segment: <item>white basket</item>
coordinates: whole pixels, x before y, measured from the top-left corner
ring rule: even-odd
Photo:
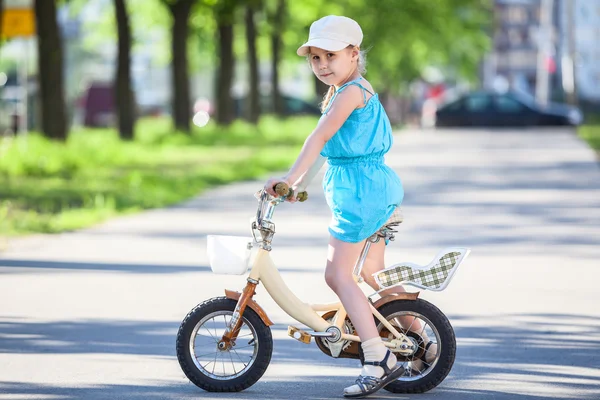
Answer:
[[[247,245],[253,241],[250,237],[211,235],[207,235],[207,251],[212,272],[216,274],[237,275],[243,275],[248,269],[251,252]]]

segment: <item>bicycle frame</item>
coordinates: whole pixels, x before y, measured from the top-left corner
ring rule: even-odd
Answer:
[[[249,284],[253,281],[262,282],[266,290],[283,311],[299,322],[311,328],[316,332],[326,332],[329,327],[335,326],[341,330],[347,314],[341,302],[325,304],[308,304],[301,301],[287,286],[283,280],[271,258],[269,252],[263,249],[259,249],[255,257],[251,272],[248,278]],[[404,335],[399,332],[370,304],[370,307],[373,314],[397,338],[401,339]],[[336,310],[333,324],[327,321],[317,314],[317,310],[322,312]],[[357,265],[359,274],[367,254],[370,246],[371,242],[367,242],[363,250],[364,258],[361,256]],[[341,339],[361,342],[359,336],[342,333]],[[359,275],[355,275],[357,279]]]
[[[235,339],[242,323],[241,318],[246,307],[252,300],[256,285],[261,281],[274,301],[290,316],[299,322],[313,329],[312,335],[319,336],[335,337],[335,341],[347,340],[360,342],[360,338],[356,335],[344,333],[343,328],[347,313],[341,302],[326,304],[318,304],[312,305],[302,302],[286,285],[270,256],[271,242],[275,230],[271,219],[274,207],[282,201],[278,197],[267,202],[268,196],[263,191],[260,196],[260,204],[256,219],[253,223],[253,232],[259,248],[251,261],[251,270],[247,280],[248,282],[243,292],[239,297],[230,324],[219,345],[222,349],[230,346],[231,341]],[[354,269],[353,274],[358,284],[362,281],[360,274],[371,244],[381,239],[377,234],[366,240],[364,247]],[[392,326],[377,310],[370,301],[370,307],[373,315],[401,342],[409,341],[405,335]],[[336,312],[331,323],[322,318],[316,311],[332,311]],[[399,344],[391,342],[383,342],[389,347],[395,347]],[[263,240],[258,240],[254,230],[260,231]],[[383,236],[393,238],[393,230]]]

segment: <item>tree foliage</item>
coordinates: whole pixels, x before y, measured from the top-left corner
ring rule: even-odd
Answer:
[[[375,2],[365,2],[361,0],[341,0],[324,3],[317,0],[307,0],[302,2],[290,2],[291,13],[294,17],[284,37],[286,46],[285,53],[295,56],[295,49],[308,37],[308,29],[312,21],[329,14],[344,15],[354,19],[362,26],[364,37],[361,48],[368,50],[368,76],[374,85],[382,87],[399,88],[400,83],[409,81],[419,76],[425,66],[431,65],[443,68],[451,74],[468,78],[475,78],[479,60],[489,45],[489,38],[485,30],[489,25],[491,17],[491,0],[412,0],[408,1],[382,0]]]

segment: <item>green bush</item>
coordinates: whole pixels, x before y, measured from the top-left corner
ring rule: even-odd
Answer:
[[[316,125],[314,116],[280,120],[265,116],[258,127],[239,121],[226,128],[210,124],[203,128],[194,128],[190,135],[170,131],[170,120],[162,118],[140,120],[136,126],[136,141],[122,142],[114,129],[79,129],[72,132],[65,143],[50,141],[37,134],[0,141],[0,235],[13,235],[37,232],[49,233],[75,229],[91,225],[112,216],[144,209],[167,206],[192,197],[211,186],[261,177],[269,172],[288,168],[294,160],[304,140]]]
[[[600,115],[594,115],[586,117],[586,123],[580,127],[579,126],[578,132],[579,136],[586,140],[591,147],[600,152]]]

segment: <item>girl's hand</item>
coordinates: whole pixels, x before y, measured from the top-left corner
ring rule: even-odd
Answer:
[[[289,187],[290,185],[286,178],[270,178],[265,185],[265,189],[267,193],[274,197],[279,197],[279,195],[275,192],[274,187],[278,183],[282,182],[287,183]]]

